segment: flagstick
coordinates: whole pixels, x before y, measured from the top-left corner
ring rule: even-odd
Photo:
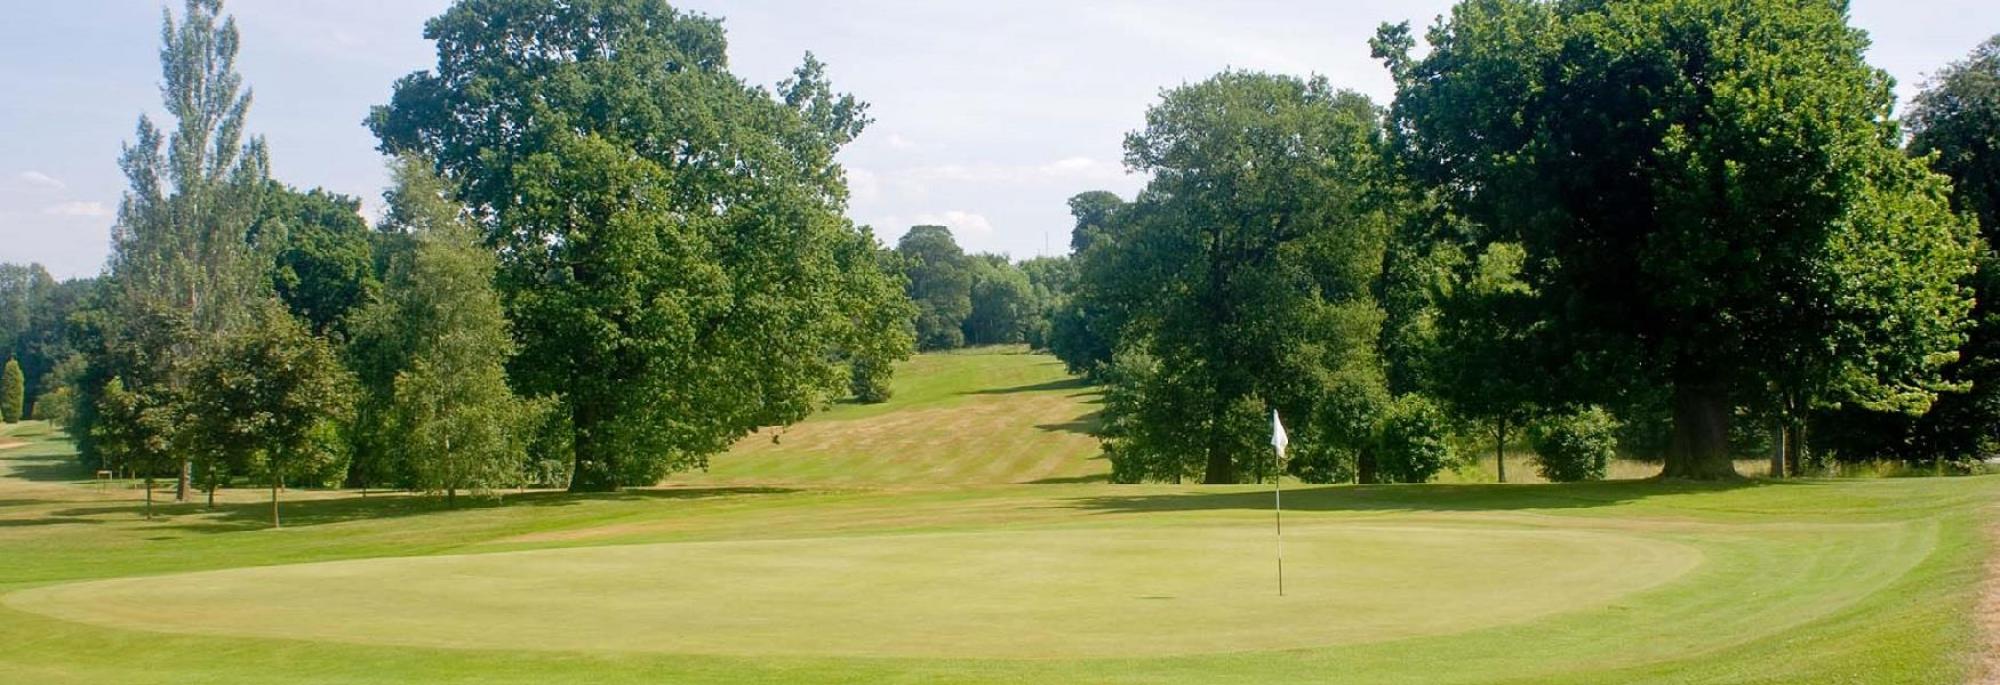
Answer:
[[[1272,431],[1271,444],[1274,449],[1274,469],[1273,473],[1274,503],[1274,521],[1276,532],[1276,538],[1278,595],[1284,597],[1282,527],[1282,481],[1284,456],[1289,440],[1277,410],[1272,410]]]
[[[1274,519],[1276,531],[1277,565],[1278,595],[1284,597],[1283,553],[1282,534],[1282,500],[1281,496],[1282,470],[1280,469],[1274,476]],[[1282,448],[1278,452],[1278,463],[1282,466]]]

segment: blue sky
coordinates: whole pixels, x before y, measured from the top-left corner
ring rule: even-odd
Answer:
[[[850,215],[892,241],[914,222],[951,225],[967,249],[1025,256],[1064,251],[1069,223],[1064,199],[1082,190],[1109,189],[1129,198],[1144,180],[1122,172],[1120,143],[1162,89],[1234,67],[1323,76],[1386,102],[1392,85],[1367,53],[1366,40],[1379,22],[1409,20],[1422,27],[1450,6],[1445,0],[1298,2],[1042,2],[696,0],[675,5],[726,18],[733,70],[753,83],[770,84],[785,76],[808,49],[827,62],[835,85],[872,103],[876,124],[843,155],[854,191]],[[107,254],[109,225],[124,183],[114,162],[141,112],[157,113],[159,3],[148,0],[67,0],[19,4],[0,28],[0,246],[0,262],[41,262],[61,278],[95,274]],[[276,177],[299,187],[322,187],[363,198],[370,218],[377,212],[385,174],[372,137],[359,123],[370,106],[386,101],[394,78],[434,64],[433,47],[421,37],[422,22],[448,5],[444,0],[235,0],[226,5],[244,33],[240,69],[256,94],[249,127],[270,140]],[[1854,22],[1875,38],[1870,60],[1897,77],[1904,101],[1925,77],[2000,29],[2000,4],[1989,0],[1852,0]]]

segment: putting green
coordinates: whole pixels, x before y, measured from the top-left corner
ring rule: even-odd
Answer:
[[[4,600],[10,607],[99,626],[169,632],[435,647],[769,655],[1059,658],[1210,653],[1354,644],[1459,632],[1607,605],[1621,596],[1672,581],[1701,564],[1702,552],[1677,542],[1611,532],[1496,527],[1309,523],[1285,530],[1287,597],[1275,597],[1272,541],[1268,529],[1202,526],[1065,528],[1045,530],[629,545],[312,563],[76,583],[10,593]]]

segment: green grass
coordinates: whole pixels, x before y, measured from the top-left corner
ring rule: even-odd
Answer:
[[[728,453],[712,458],[708,473],[677,477],[676,481],[708,483],[800,484],[846,486],[1088,482],[1105,480],[1109,469],[1092,434],[1098,412],[1098,391],[1065,374],[1060,361],[1016,346],[982,348],[919,356],[897,367],[889,402],[871,405],[844,403],[793,427],[747,437]]]
[[[773,481],[704,482],[608,495],[515,494],[450,511],[427,497],[288,492],[286,529],[264,530],[261,492],[228,492],[217,511],[176,504],[146,522],[125,483],[101,490],[71,464],[67,444],[30,423],[0,435],[29,444],[0,451],[0,683],[740,682],[1521,683],[1957,683],[1968,677],[1981,643],[1973,622],[1999,476],[1700,484],[1652,482],[1292,488],[1285,493],[1287,597],[1275,596],[1269,491],[1259,487],[1020,485],[1018,475],[932,487],[911,476],[882,488],[784,470],[785,455],[758,454]],[[1042,357],[987,353],[919,357],[891,406],[844,406],[795,428],[780,447],[818,423],[853,423],[840,451],[857,455],[902,412],[977,409],[996,399],[1030,394],[1065,399],[1079,416],[1094,410],[1083,388],[1046,387]],[[991,420],[976,437],[940,436],[871,467],[886,475],[923,474],[1045,432],[1028,423]],[[1098,463],[1082,450],[1070,457],[1080,471]],[[1025,387],[1026,393],[977,394],[976,389]]]

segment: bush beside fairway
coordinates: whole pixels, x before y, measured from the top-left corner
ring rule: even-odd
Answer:
[[[288,493],[287,529],[264,531],[261,492],[227,492],[218,511],[168,504],[164,519],[143,521],[132,489],[99,489],[71,465],[68,445],[29,424],[12,431],[28,444],[0,451],[0,682],[64,683],[649,682],[1836,682],[1963,682],[1981,645],[1972,618],[1981,581],[1996,477],[1717,484],[1618,482],[1570,485],[1305,487],[1286,492],[1290,597],[1271,596],[1269,491],[1263,488],[1084,484],[916,486],[917,477],[883,488],[790,481],[692,484],[606,495],[514,494],[451,511],[427,497]],[[896,406],[845,406],[794,430],[784,448],[814,423],[888,417],[911,407],[973,409],[1007,395],[967,391],[1047,383],[950,366],[966,354],[919,358],[960,375],[909,373]],[[999,420],[934,443],[955,456],[911,452],[931,464],[976,459],[978,448],[1047,432]]]

